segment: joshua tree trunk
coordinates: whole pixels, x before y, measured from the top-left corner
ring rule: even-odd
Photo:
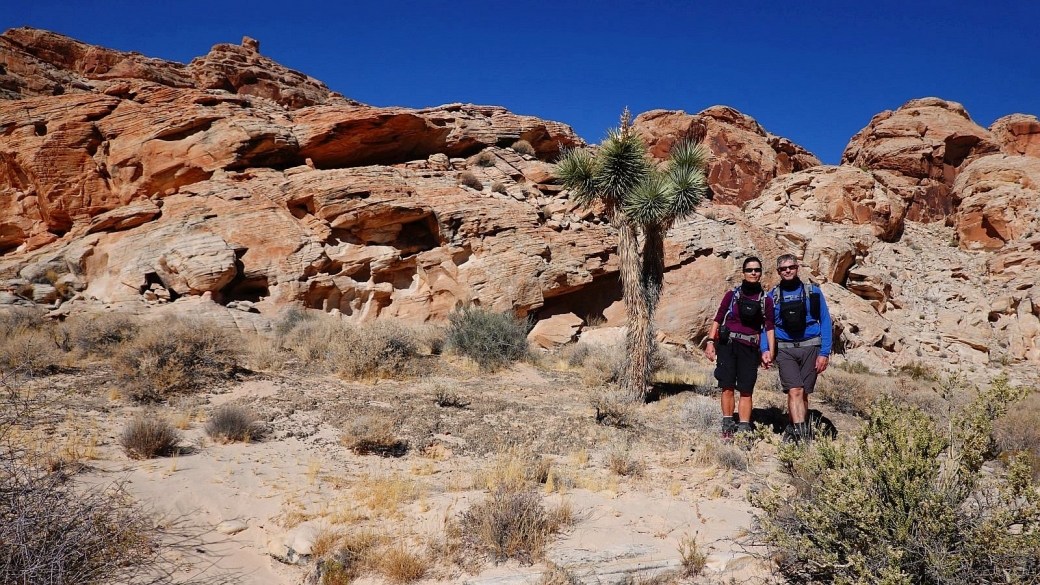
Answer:
[[[641,263],[635,227],[625,218],[619,214],[613,223],[618,233],[618,251],[628,325],[626,341],[626,358],[622,375],[622,388],[634,399],[644,399],[647,392],[650,380],[652,364],[648,351],[652,348],[647,341],[654,342],[652,318],[650,314],[646,296],[641,285]]]

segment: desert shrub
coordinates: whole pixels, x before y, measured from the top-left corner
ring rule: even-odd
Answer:
[[[1004,417],[995,422],[994,436],[997,446],[1003,453],[1005,459],[1021,454],[1028,458],[1033,468],[1034,478],[1040,479],[1040,395],[1034,393]]]
[[[495,165],[496,157],[488,151],[484,150],[479,153],[472,158],[472,163],[481,167],[490,167]]]
[[[378,320],[357,326],[353,330],[353,336],[343,341],[337,367],[340,374],[352,380],[371,376],[384,377],[398,377],[419,374],[420,339],[414,329],[399,322],[390,320]]]
[[[684,578],[694,578],[702,573],[707,564],[708,556],[698,544],[695,536],[686,535],[679,541],[678,550],[680,556],[681,576]]]
[[[349,379],[358,379],[370,377],[399,377],[417,374],[420,370],[420,347],[424,340],[422,335],[416,328],[391,320],[380,320],[358,325],[332,317],[321,317],[308,320],[295,327],[284,339],[283,344],[309,367],[323,371],[336,372]]]
[[[633,426],[638,421],[638,412],[636,401],[627,393],[616,387],[592,388],[589,397],[589,404],[594,409],[595,419],[598,424],[620,428],[627,428]]]
[[[585,385],[591,387],[605,386],[616,383],[620,378],[625,359],[623,346],[619,345],[606,346],[599,344],[590,344],[580,342],[564,350],[562,355],[567,361],[569,367],[581,368],[582,380]]]
[[[157,535],[147,515],[137,508],[118,485],[86,487],[72,480],[61,471],[53,472],[22,461],[10,451],[0,452],[0,553],[0,583],[15,585],[72,585],[140,582],[135,579],[155,567],[159,549]]]
[[[119,442],[128,456],[133,459],[148,459],[172,454],[176,452],[180,437],[178,431],[165,419],[147,415],[134,418],[125,426],[119,437]]]
[[[236,337],[212,323],[171,318],[147,325],[135,339],[122,347],[115,356],[115,369],[131,396],[137,400],[148,401],[166,400],[178,393],[197,390],[208,383],[231,379],[238,365],[240,342]]]
[[[228,404],[219,407],[213,411],[205,427],[206,434],[213,439],[223,442],[248,442],[262,436],[263,430],[255,414],[249,409],[241,405]]]
[[[105,356],[111,355],[115,349],[134,338],[139,333],[139,327],[136,321],[129,316],[111,313],[106,313],[90,318],[83,318],[76,320],[71,323],[70,337],[71,345],[84,353]]]
[[[483,188],[483,183],[472,173],[468,171],[464,171],[459,174],[457,179],[459,184],[469,187],[480,192]]]
[[[851,374],[866,374],[870,373],[870,368],[861,362],[845,360],[838,364],[838,369],[840,369]]]
[[[644,467],[641,461],[634,457],[629,447],[620,445],[615,445],[609,451],[607,455],[607,467],[616,475],[625,477],[643,475]]]
[[[496,563],[513,560],[529,564],[541,559],[550,537],[561,529],[558,519],[546,511],[538,494],[531,491],[521,491],[495,490],[486,499],[471,506],[458,521],[458,534],[465,548]]]
[[[682,404],[680,419],[685,427],[704,433],[716,433],[720,431],[721,411],[719,401],[703,396],[692,396]]]
[[[21,377],[32,377],[50,375],[60,371],[65,355],[57,345],[53,336],[53,332],[37,328],[24,328],[20,327],[13,330],[10,335],[0,340],[0,373],[15,373]]]
[[[983,472],[983,463],[992,451],[992,421],[1023,396],[1025,390],[1009,387],[1006,378],[997,378],[987,392],[951,419],[950,426],[939,426],[919,411],[898,406],[886,397],[877,402],[866,425],[850,442],[816,440],[812,448],[784,445],[779,458],[789,471],[812,479],[791,496],[778,491],[754,496],[755,503],[764,509],[761,537],[771,546],[782,573],[790,582],[883,583],[929,584],[948,583],[1032,583],[1040,565],[1040,495],[1023,458],[1014,458],[1004,473]]]
[[[510,148],[519,154],[535,157],[536,155],[536,151],[529,141],[520,139],[513,143]]]
[[[868,374],[858,374],[836,369],[825,376],[821,376],[815,388],[816,397],[825,401],[831,405],[839,412],[859,416],[866,416],[870,411],[871,406],[876,399],[885,393],[885,386],[892,380]]]
[[[274,324],[274,328],[276,335],[280,338],[288,334],[299,325],[315,318],[314,312],[298,306],[290,306],[282,311]]]
[[[491,191],[500,194],[507,195],[508,191],[505,183],[498,181],[494,181],[491,187]]]
[[[520,319],[509,313],[495,313],[479,307],[470,306],[457,308],[449,316],[449,325],[446,338],[446,344],[451,351],[469,358],[476,362],[482,371],[492,371],[527,357],[529,352],[527,336],[529,329],[529,321]]]
[[[436,387],[435,404],[440,407],[447,408],[451,408],[466,409],[471,403],[460,395],[442,386]]]
[[[932,367],[923,363],[915,361],[898,367],[896,371],[897,376],[909,377],[913,380],[937,380],[938,376]]]
[[[543,572],[541,578],[536,585],[583,585],[583,581],[576,575],[565,567],[556,564],[547,560],[547,570]]]
[[[341,436],[342,442],[356,454],[361,455],[373,454],[385,457],[401,457],[408,451],[408,443],[397,436],[395,431],[397,424],[393,419],[387,416],[362,415],[347,423]]]
[[[19,331],[42,329],[46,325],[46,320],[44,312],[38,308],[18,307],[10,307],[8,308],[0,309],[0,338],[8,337]]]

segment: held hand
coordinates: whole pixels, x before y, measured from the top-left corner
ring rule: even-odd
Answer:
[[[763,369],[769,369],[773,362],[772,352],[768,351],[762,353],[761,360]]]
[[[821,374],[828,368],[829,358],[824,356],[818,356],[815,361],[815,367],[817,374]]]
[[[709,360],[714,362],[716,358],[716,353],[715,346],[712,342],[706,345],[704,352],[705,355]]]

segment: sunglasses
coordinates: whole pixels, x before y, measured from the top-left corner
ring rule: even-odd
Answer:
[[[795,265],[784,266],[778,267],[778,271],[781,272],[785,272],[799,269],[797,264]]]
[[[742,270],[745,273],[761,273],[763,269],[759,268],[747,268]]]

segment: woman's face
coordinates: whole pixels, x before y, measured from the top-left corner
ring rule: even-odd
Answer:
[[[743,279],[751,283],[757,283],[761,280],[762,274],[762,267],[760,263],[754,262],[749,262],[743,269]]]

